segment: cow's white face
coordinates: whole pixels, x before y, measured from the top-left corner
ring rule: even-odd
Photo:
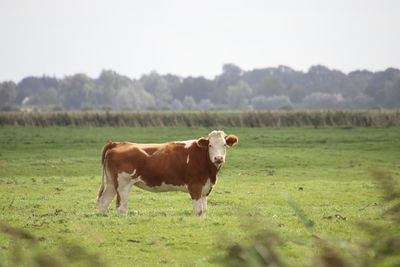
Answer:
[[[222,131],[212,131],[208,136],[208,138],[201,138],[197,141],[198,147],[208,148],[208,152],[211,162],[217,166],[225,162],[226,148],[227,146],[231,146],[235,145],[238,141],[237,137],[232,135],[228,136]]]
[[[214,131],[209,134],[208,138],[209,142],[208,147],[209,156],[212,163],[216,165],[223,164],[221,163],[225,162],[226,148],[227,145],[225,139],[225,133],[221,131]]]

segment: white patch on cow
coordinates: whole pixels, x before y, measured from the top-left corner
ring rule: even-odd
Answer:
[[[130,173],[131,177],[135,177],[134,176],[136,173],[136,169],[134,169],[132,173],[131,175]]]
[[[192,202],[194,214],[199,217],[205,217],[207,208],[207,197],[204,196],[196,200],[194,199],[193,198]]]
[[[212,131],[208,136],[209,143],[209,147],[208,149],[209,155],[211,162],[218,166],[224,162],[225,162],[226,148],[227,144],[226,146],[225,133],[222,131]],[[217,160],[221,160],[218,163]]]
[[[189,161],[189,154],[188,154],[186,162],[188,165]]]
[[[194,141],[197,141],[195,140],[188,140],[184,141],[176,141],[173,143],[178,143],[186,145],[183,147],[186,149],[190,148]]]
[[[190,148],[193,143],[195,140],[190,140],[188,141],[183,142],[185,143],[184,149],[185,148],[186,149]]]
[[[202,192],[202,196],[206,196],[210,191],[212,187],[210,179],[209,178],[204,186],[203,185]]]
[[[132,180],[132,176],[136,173],[136,169],[135,169],[132,174],[130,174],[126,172],[122,172],[118,174],[117,179],[119,187],[121,185],[123,186],[128,185],[132,186],[133,185]]]

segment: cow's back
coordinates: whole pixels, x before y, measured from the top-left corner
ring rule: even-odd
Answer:
[[[146,164],[146,159],[150,156],[147,152],[136,145],[137,144],[126,142],[121,142],[116,144],[113,148],[107,151],[106,157],[106,161],[107,169],[111,172],[117,174],[122,172],[131,173],[135,169],[139,167],[143,168]]]

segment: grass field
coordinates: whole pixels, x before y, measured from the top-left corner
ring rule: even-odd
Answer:
[[[83,247],[89,255],[99,255],[99,260],[108,266],[152,266],[161,265],[196,266],[219,265],[226,254],[225,248],[235,242],[246,242],[248,236],[254,229],[271,228],[283,238],[282,251],[285,260],[291,265],[310,265],[310,255],[317,250],[309,236],[320,235],[352,242],[363,237],[363,232],[355,225],[360,219],[382,225],[387,223],[381,215],[384,205],[381,194],[369,173],[369,169],[376,168],[389,171],[397,178],[400,174],[400,128],[354,128],[350,129],[328,128],[317,129],[305,128],[224,128],[226,133],[238,135],[240,144],[228,150],[227,161],[209,198],[207,217],[202,219],[193,216],[191,202],[188,194],[177,192],[155,194],[132,187],[129,199],[129,213],[127,217],[119,216],[113,205],[106,216],[99,214],[95,206],[95,199],[101,177],[100,158],[100,148],[108,141],[160,142],[176,140],[185,140],[207,135],[210,129],[202,128],[0,128],[0,222],[28,231],[40,241],[36,245],[22,244],[19,253],[14,239],[0,232],[0,266],[12,265],[17,251],[21,260],[20,265],[32,263],[36,258],[31,253],[47,253],[61,259],[66,247],[76,244]],[[288,200],[297,203],[315,224],[311,231],[300,222]]]

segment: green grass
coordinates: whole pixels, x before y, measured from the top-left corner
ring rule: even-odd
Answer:
[[[386,223],[381,214],[384,205],[381,194],[369,173],[370,168],[388,170],[398,178],[400,173],[400,128],[356,128],[350,129],[328,128],[319,129],[301,128],[236,128],[224,129],[226,133],[235,134],[240,138],[239,144],[228,150],[227,161],[219,177],[218,183],[209,197],[209,205],[206,218],[200,219],[193,216],[189,195],[178,192],[154,194],[133,187],[129,197],[129,216],[118,216],[113,204],[107,216],[100,215],[95,208],[95,199],[101,177],[100,158],[100,148],[108,141],[160,142],[176,140],[185,140],[207,135],[210,129],[198,128],[0,128],[0,221],[30,232],[40,240],[37,250],[57,253],[57,248],[66,242],[80,245],[91,253],[100,255],[101,260],[111,266],[199,265],[217,265],[225,254],[225,248],[235,242],[245,242],[252,229],[271,228],[277,231],[283,239],[283,252],[288,262],[298,265],[310,265],[309,255],[317,250],[310,237],[314,234],[351,241],[363,237],[363,233],[355,224],[362,219],[382,225]],[[12,241],[0,232],[0,263],[8,266],[13,246]],[[315,224],[311,233],[300,221],[287,200],[295,201]],[[334,218],[338,213],[347,220]]]

